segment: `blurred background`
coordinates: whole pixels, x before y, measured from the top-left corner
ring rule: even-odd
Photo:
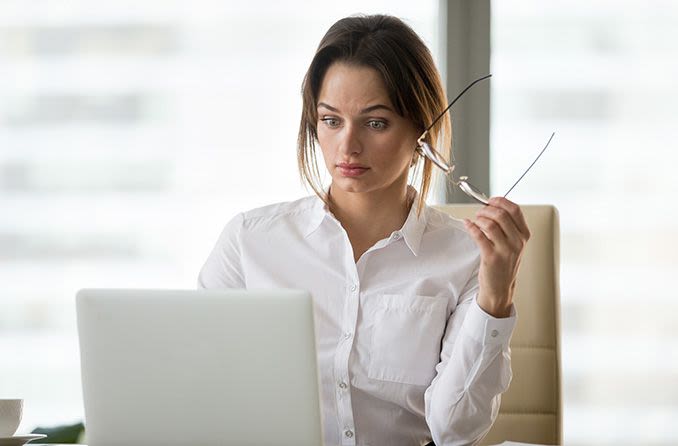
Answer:
[[[32,428],[80,421],[83,415],[74,303],[75,292],[82,287],[194,288],[197,274],[226,221],[240,211],[309,194],[298,179],[295,154],[302,77],[322,35],[339,18],[356,13],[389,13],[405,19],[425,40],[442,68],[441,29],[440,0],[346,1],[325,3],[306,1],[123,1],[93,4],[87,1],[0,0],[0,284],[0,398],[21,397],[27,401],[20,433]],[[562,347],[565,445],[678,445],[678,340],[676,291],[671,280],[678,264],[678,208],[674,203],[678,88],[678,3],[666,1],[591,1],[549,2],[506,0],[491,2],[491,87],[490,175],[492,194],[503,194],[538,153],[553,130],[557,135],[545,155],[509,197],[520,203],[555,204],[561,212]]]

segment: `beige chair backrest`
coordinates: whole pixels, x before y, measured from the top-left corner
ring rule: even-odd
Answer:
[[[499,416],[482,444],[497,444],[507,440],[531,443],[562,444],[562,409],[561,386],[559,301],[559,222],[557,210],[552,206],[528,205],[522,207],[532,234],[525,251],[517,281],[514,300],[518,315],[517,325],[511,340],[513,380],[508,391],[503,395]],[[435,207],[457,218],[473,218],[480,206],[472,205],[450,204]]]

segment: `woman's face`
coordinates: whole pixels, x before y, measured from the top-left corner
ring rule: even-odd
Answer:
[[[397,194],[406,188],[408,173],[419,133],[411,121],[397,114],[389,99],[386,89],[379,73],[372,68],[352,66],[342,63],[334,63],[328,68],[322,83],[317,106],[318,119],[317,128],[318,139],[327,168],[332,178],[332,188],[354,193],[389,191]]]

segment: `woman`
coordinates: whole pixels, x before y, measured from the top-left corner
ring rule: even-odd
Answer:
[[[529,232],[519,207],[504,198],[494,198],[477,213],[477,220],[460,222],[424,205],[431,178],[431,163],[416,152],[417,138],[447,104],[440,77],[427,48],[417,35],[401,21],[388,15],[344,18],[333,25],[322,40],[303,82],[303,106],[298,145],[300,172],[317,194],[294,202],[277,204],[242,213],[228,223],[202,270],[198,282],[201,288],[286,287],[307,289],[313,294],[325,445],[421,445],[433,440],[438,445],[472,444],[480,440],[490,428],[498,412],[501,393],[507,390],[511,378],[509,340],[515,323],[512,295],[519,262]],[[427,135],[428,144],[449,146],[449,117],[444,118]],[[315,156],[316,143],[320,148],[332,182],[326,190],[321,186]],[[419,193],[407,183],[411,168],[423,164]]]

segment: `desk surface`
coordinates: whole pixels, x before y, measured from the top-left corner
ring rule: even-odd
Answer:
[[[515,442],[507,441],[505,442],[495,446],[545,446],[547,445],[542,445],[527,443],[521,443]],[[51,444],[31,443],[27,443],[26,446],[75,446],[70,444],[69,445],[65,444]],[[76,445],[79,446],[88,446],[86,445]]]

